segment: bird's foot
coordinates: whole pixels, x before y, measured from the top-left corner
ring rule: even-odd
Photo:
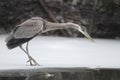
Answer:
[[[30,56],[28,61],[26,62],[29,62],[31,66],[39,66],[39,65],[38,61],[37,63],[35,59]]]

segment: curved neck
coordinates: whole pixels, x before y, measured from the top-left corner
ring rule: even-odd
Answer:
[[[45,30],[42,32],[46,32],[52,30],[60,29],[73,28],[78,30],[79,26],[79,25],[72,23],[68,22],[70,23],[55,23],[49,22],[45,22]]]

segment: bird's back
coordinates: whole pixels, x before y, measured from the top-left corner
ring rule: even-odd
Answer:
[[[7,44],[6,42],[6,44],[8,48],[8,49],[12,49],[21,45],[25,43],[26,42],[27,42],[33,38],[37,35],[38,35],[38,33],[42,30],[43,26],[43,20],[42,22],[41,18],[37,17],[33,18],[27,20],[16,27],[15,28],[6,39]]]
[[[25,44],[23,43],[27,42],[36,36],[37,34],[32,37],[28,38],[16,38],[14,37],[14,33],[16,29],[17,28],[19,27],[16,27],[6,39],[5,41],[8,42],[6,44],[8,48],[8,49],[12,49],[19,46],[20,45]]]

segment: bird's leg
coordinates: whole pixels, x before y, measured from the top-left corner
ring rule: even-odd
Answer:
[[[26,62],[30,62],[30,65],[39,65],[35,60],[34,58],[29,55],[28,45],[28,41],[26,45],[26,50],[29,60]],[[33,63],[32,64],[32,62],[33,62]]]
[[[29,54],[28,46],[28,42],[27,41],[26,48],[27,55],[29,59],[27,62],[30,62],[30,65],[33,65],[31,59],[32,61],[32,58]]]
[[[29,53],[28,53],[28,47],[27,46],[28,46],[28,44],[26,45],[27,48],[26,48],[26,50],[22,47],[22,45],[20,45],[20,47],[26,53],[29,59],[30,65],[34,66],[33,65],[40,65],[29,55]],[[34,62],[32,63],[32,61]],[[34,63],[34,64],[33,64]]]
[[[30,56],[26,50],[21,46],[23,45],[20,45],[20,47],[27,55],[30,60]],[[32,65],[32,62],[30,62],[30,65]]]

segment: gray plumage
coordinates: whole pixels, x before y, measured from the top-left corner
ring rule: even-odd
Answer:
[[[73,28],[79,31],[87,37],[91,39],[92,41],[92,39],[87,33],[85,28],[81,26],[80,26],[77,24],[69,22],[67,23],[54,23],[47,21],[40,17],[34,17],[32,18],[27,20],[16,27],[10,34],[6,39],[7,45],[9,49],[11,49],[20,45],[21,45],[26,42],[33,38],[35,36],[40,33],[43,33],[51,30],[60,29],[69,28]],[[25,41],[24,43],[24,40],[21,44],[21,39],[25,40]],[[17,42],[13,43],[13,42],[15,40],[19,42],[15,43]],[[11,46],[13,45],[16,45],[12,47]],[[11,43],[12,42],[12,43],[13,44],[9,44]],[[28,39],[26,40],[24,39]],[[10,40],[13,40],[13,41],[12,41]],[[19,41],[20,40],[20,43]]]
[[[59,29],[72,28],[77,30],[87,37],[89,39],[93,41],[91,37],[89,35],[86,30],[87,29],[82,26],[80,26],[77,24],[69,22],[67,23],[54,23],[47,21],[40,17],[35,17],[31,18],[27,20],[19,25],[18,24],[15,28],[6,39],[7,40],[5,40],[7,44],[6,44],[9,49],[12,49],[16,47],[20,46],[20,47],[28,56],[30,61],[32,58],[32,60],[35,64],[36,62],[28,53],[27,49],[26,47],[26,51],[22,48],[22,44],[26,43],[27,42],[36,36],[40,33],[44,33],[51,30]],[[32,63],[31,64],[32,66]]]
[[[28,38],[33,37],[33,36],[41,31],[43,27],[43,23],[42,18],[36,17],[29,19],[22,23],[16,27],[15,28],[6,39],[6,42],[10,40],[10,39],[14,37],[15,38],[17,39],[22,38]]]

